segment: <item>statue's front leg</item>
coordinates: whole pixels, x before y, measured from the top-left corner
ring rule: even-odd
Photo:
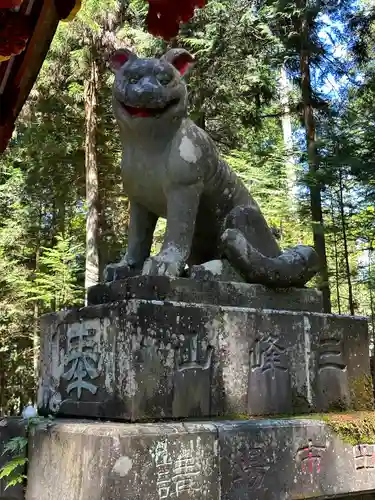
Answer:
[[[167,195],[167,225],[163,245],[159,254],[151,257],[145,262],[142,275],[154,275],[174,277],[181,275],[191,251],[192,242],[202,186],[200,183],[191,185],[173,186],[169,191]]]
[[[142,205],[134,201],[130,203],[130,217],[128,233],[128,247],[125,256],[117,263],[108,265],[105,270],[104,274],[105,281],[112,281],[116,279],[116,275],[121,270],[134,272],[134,270],[141,272],[144,263],[150,254],[154,231],[158,217]]]

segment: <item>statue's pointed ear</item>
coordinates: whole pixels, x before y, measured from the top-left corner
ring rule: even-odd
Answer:
[[[171,64],[180,72],[181,76],[184,76],[190,70],[194,63],[194,58],[189,52],[184,49],[171,49],[164,55],[163,55],[161,59],[166,61]]]
[[[128,60],[138,57],[133,52],[127,49],[120,49],[115,52],[114,52],[110,58],[109,62],[109,66],[112,72],[117,72]]]

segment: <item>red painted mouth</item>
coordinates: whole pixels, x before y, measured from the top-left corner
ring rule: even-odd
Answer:
[[[139,108],[123,105],[124,108],[128,114],[134,117],[151,117],[152,115],[152,110],[150,109],[144,108]],[[154,112],[157,110],[153,110]]]
[[[158,116],[162,114],[170,108],[180,102],[176,99],[169,102],[165,107],[161,108],[142,108],[129,106],[121,103],[123,107],[128,114],[133,117],[141,117],[145,118]]]

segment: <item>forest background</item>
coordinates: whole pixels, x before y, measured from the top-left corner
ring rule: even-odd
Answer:
[[[39,316],[45,313],[84,304],[86,289],[99,281],[105,264],[118,260],[126,246],[129,206],[121,186],[119,135],[112,115],[110,100],[112,78],[107,62],[113,49],[125,46],[144,56],[162,55],[169,47],[181,46],[194,53],[197,63],[189,78],[190,117],[211,134],[223,154],[255,196],[271,225],[276,229],[282,248],[295,243],[315,244],[323,263],[321,274],[309,284],[323,290],[325,311],[368,316],[371,336],[374,332],[375,160],[375,5],[368,0],[210,0],[169,44],[150,35],[145,30],[147,3],[142,0],[86,0],[75,21],[60,25],[37,82],[23,110],[7,153],[0,158],[0,414],[14,414],[34,398],[39,344]],[[154,252],[159,247],[165,224],[161,220],[155,233]]]

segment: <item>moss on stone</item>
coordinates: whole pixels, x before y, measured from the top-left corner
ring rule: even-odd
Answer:
[[[303,393],[299,392],[294,388],[292,388],[292,403],[293,413],[308,413],[312,410],[311,406],[306,398]]]
[[[244,414],[239,414],[223,415],[210,420],[263,420],[267,419],[278,420],[301,420],[306,419],[311,420],[315,420],[323,422],[346,443],[351,445],[362,444],[375,444],[375,411],[357,411],[359,412],[316,413],[296,415],[251,416]]]
[[[246,418],[260,420],[264,419],[281,420],[314,420],[323,422],[346,443],[351,445],[362,444],[375,444],[375,411],[359,411],[357,412],[317,413],[294,415],[276,415],[265,417],[248,417]]]
[[[348,402],[345,400],[341,398],[339,398],[336,400],[331,402],[327,410],[328,414],[329,413],[343,412],[349,409],[348,406]]]
[[[361,411],[359,412],[336,414],[328,414],[322,415],[322,420],[345,442],[352,445],[359,444],[375,444],[375,411]]]
[[[202,421],[225,421],[229,420],[233,421],[264,420],[303,420],[303,419],[320,421],[324,423],[344,442],[351,445],[362,444],[375,444],[375,411],[360,411],[356,412],[316,413],[294,415],[251,416],[245,414],[228,414],[215,417],[196,419]],[[194,421],[195,419],[184,419],[182,420]]]
[[[373,397],[374,399],[372,377],[369,375],[362,375],[362,376],[350,379],[349,384],[350,396],[352,403],[352,409],[357,411],[374,410]]]

